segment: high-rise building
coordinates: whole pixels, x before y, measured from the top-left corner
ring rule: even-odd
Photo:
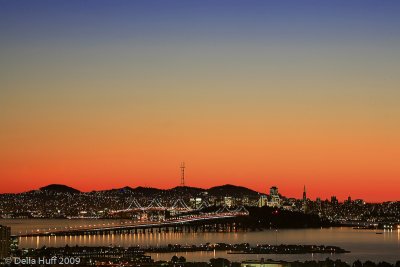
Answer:
[[[322,208],[322,202],[320,197],[317,197],[316,200],[316,206],[319,212],[321,212]]]
[[[266,195],[261,195],[258,202],[258,206],[261,207],[266,206],[268,202],[268,199]]]
[[[278,188],[276,186],[272,186],[270,189],[270,194],[271,198],[273,196],[278,196],[279,195],[278,192]]]
[[[11,228],[6,226],[1,226],[0,224],[0,259],[3,259],[10,256],[11,234]]]
[[[270,199],[267,204],[268,206],[275,207],[280,207],[281,203],[281,200],[278,192],[278,188],[276,186],[272,186],[270,189]]]
[[[306,188],[304,184],[303,194],[302,207],[302,211],[305,213],[307,213],[308,210],[307,201]]]

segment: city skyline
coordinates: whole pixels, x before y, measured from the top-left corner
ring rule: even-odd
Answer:
[[[136,2],[90,1],[56,1],[0,1],[0,128],[0,193],[23,192],[50,184],[65,184],[83,191],[139,186],[169,188],[180,185],[179,165],[183,161],[187,162],[186,185],[205,188],[223,184],[235,184],[263,192],[273,185],[279,186],[283,195],[301,198],[304,184],[309,198],[337,196],[341,200],[350,196],[372,202],[399,200],[400,174],[400,103],[400,52],[400,3],[392,1],[338,1],[326,3],[315,1],[286,2],[230,1],[140,1]]]
[[[274,192],[278,192],[279,188],[279,194],[280,195],[286,198],[292,198],[304,201],[308,200],[313,201],[332,201],[332,198],[340,202],[345,202],[350,200],[365,201],[369,203],[380,203],[393,201],[394,202],[399,201],[398,199],[378,201],[368,201],[368,199],[359,198],[355,197],[351,193],[344,197],[341,197],[341,194],[335,194],[328,196],[323,196],[316,194],[311,193],[312,197],[310,197],[306,189],[308,187],[304,184],[301,192],[301,196],[286,195],[280,192],[282,188],[276,186],[276,184],[272,184],[268,187],[260,191],[255,189],[246,187],[246,186],[235,184],[224,184],[216,185],[208,187],[204,187],[198,186],[198,187],[187,185],[178,184],[174,186],[162,188],[154,186],[145,186],[141,185],[133,186],[125,185],[127,186],[121,187],[103,188],[98,190],[92,189],[86,190],[82,190],[78,187],[74,187],[64,184],[60,184],[54,183],[41,186],[37,188],[33,188],[29,190],[20,192],[5,192],[0,194],[16,194],[25,193],[49,187],[56,186],[66,187],[72,190],[77,190],[81,193],[85,193],[105,191],[110,191],[118,189],[124,189],[129,188],[133,189],[140,188],[150,188],[160,190],[172,190],[179,187],[194,188],[201,189],[206,191],[214,188],[221,187],[230,186],[237,187],[241,187],[252,190],[260,194],[260,197],[268,195],[272,196],[278,194],[278,193],[271,193],[273,189]],[[285,188],[282,189],[285,191]]]

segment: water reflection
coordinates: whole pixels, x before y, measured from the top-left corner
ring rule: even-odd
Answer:
[[[228,243],[249,243],[253,245],[269,243],[270,244],[280,243],[289,244],[300,244],[333,245],[339,246],[351,251],[350,254],[333,255],[319,254],[297,255],[290,257],[298,257],[295,259],[312,260],[324,259],[328,256],[332,258],[338,258],[349,261],[352,259],[369,259],[377,261],[390,261],[394,262],[400,259],[400,230],[386,231],[381,235],[375,233],[377,231],[363,230],[357,230],[349,228],[331,228],[329,229],[312,229],[268,231],[252,232],[220,233],[179,233],[167,232],[128,234],[130,233],[118,234],[106,234],[96,235],[74,236],[26,237],[20,238],[20,247],[29,248],[39,248],[43,246],[64,246],[67,244],[71,246],[77,245],[86,246],[122,246],[126,247],[138,245],[143,246],[164,246],[170,244],[204,244],[208,242],[213,243],[223,242]],[[197,260],[207,260],[212,257],[224,256],[230,258],[240,257],[238,255],[228,254],[224,252],[213,251],[211,252],[196,252],[187,254],[190,259]],[[171,259],[166,258],[172,255],[159,253],[153,256],[162,259]],[[277,257],[285,259],[291,255],[274,255]],[[246,255],[245,257],[251,259],[259,255]],[[273,255],[264,255],[264,257],[271,258]]]
[[[398,229],[397,232],[397,239],[400,247],[400,229]]]
[[[108,246],[112,245],[125,247],[138,245],[143,246],[164,246],[170,244],[198,244],[223,242],[231,243],[270,244],[301,244],[334,245],[339,246],[351,251],[350,254],[329,256],[333,258],[340,258],[348,261],[359,258],[380,261],[384,260],[394,262],[400,259],[400,229],[380,231],[384,234],[376,234],[376,230],[369,230],[355,229],[343,227],[343,228],[286,230],[271,230],[256,232],[203,233],[202,232],[180,233],[155,231],[151,233],[138,231],[138,233],[110,234],[76,236],[24,237],[19,239],[20,247],[29,248],[39,248],[43,246],[63,246],[67,245],[96,246]],[[36,232],[51,228],[63,229],[78,228],[90,225],[105,225],[120,224],[120,221],[108,220],[11,220],[1,220],[0,224],[11,225],[13,234]],[[187,253],[189,259],[201,259],[207,262],[210,258],[221,256],[232,258],[244,256],[211,251],[211,252]],[[325,259],[328,255],[310,254],[293,256],[299,259],[311,260]],[[153,255],[155,259],[171,259],[171,255],[159,253]],[[265,258],[288,257],[281,255],[260,255]],[[259,255],[246,255],[246,258],[255,259]]]
[[[82,244],[87,245],[134,245],[149,246],[173,244],[203,244],[209,242],[213,242],[242,243],[247,242],[251,244],[259,244],[263,243],[276,244],[276,231],[261,231],[263,232],[211,233],[180,233],[132,234],[127,233],[121,234],[107,234],[95,235],[73,236],[50,236],[22,237],[19,241],[21,247],[37,247],[38,245],[55,246],[64,246],[65,244],[78,245]],[[322,230],[306,229],[304,230],[280,230],[278,236],[278,244],[282,243],[303,244],[329,244],[342,246],[367,243],[376,245],[383,244],[400,243],[400,230],[385,231],[383,235],[377,235],[374,231],[346,229],[326,229]]]

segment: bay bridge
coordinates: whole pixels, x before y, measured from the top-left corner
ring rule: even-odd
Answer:
[[[235,229],[235,218],[249,215],[248,211],[243,205],[232,209],[225,205],[220,207],[215,211],[203,212],[203,210],[209,206],[205,201],[195,209],[188,206],[182,199],[178,199],[170,206],[165,206],[157,199],[153,199],[148,206],[142,206],[135,198],[131,203],[127,209],[109,211],[110,215],[127,214],[147,214],[145,216],[141,216],[139,220],[127,220],[119,222],[85,224],[79,225],[58,227],[42,229],[38,229],[23,233],[19,233],[16,237],[49,236],[65,236],[88,235],[103,234],[126,233],[140,233],[167,232],[171,231],[176,232],[189,231],[205,231],[212,228],[217,231],[224,229]],[[161,216],[152,217],[147,215],[153,213],[162,213],[167,211],[173,215],[168,218]],[[138,218],[133,216],[132,218]]]
[[[179,199],[175,200],[171,206],[166,206],[162,204],[161,203],[158,198],[154,198],[147,206],[143,206],[136,200],[138,199],[133,199],[128,208],[120,210],[111,211],[110,213],[113,214],[123,213],[130,212],[140,212],[163,211],[184,212],[188,212],[196,210],[200,210],[204,208],[209,206],[209,202],[202,202],[200,206],[195,209],[189,207],[183,200],[179,198]]]

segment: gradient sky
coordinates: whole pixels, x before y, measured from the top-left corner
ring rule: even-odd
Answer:
[[[63,183],[84,191],[130,186],[174,187],[180,183],[179,166],[181,161],[187,162],[186,185],[206,188],[227,183],[241,185],[263,192],[273,185],[277,185],[283,195],[301,198],[304,183],[311,198],[337,196],[342,200],[349,195],[369,201],[400,200],[400,1],[248,1],[111,1],[94,0],[78,1],[0,1],[0,192],[22,192],[52,183]]]

